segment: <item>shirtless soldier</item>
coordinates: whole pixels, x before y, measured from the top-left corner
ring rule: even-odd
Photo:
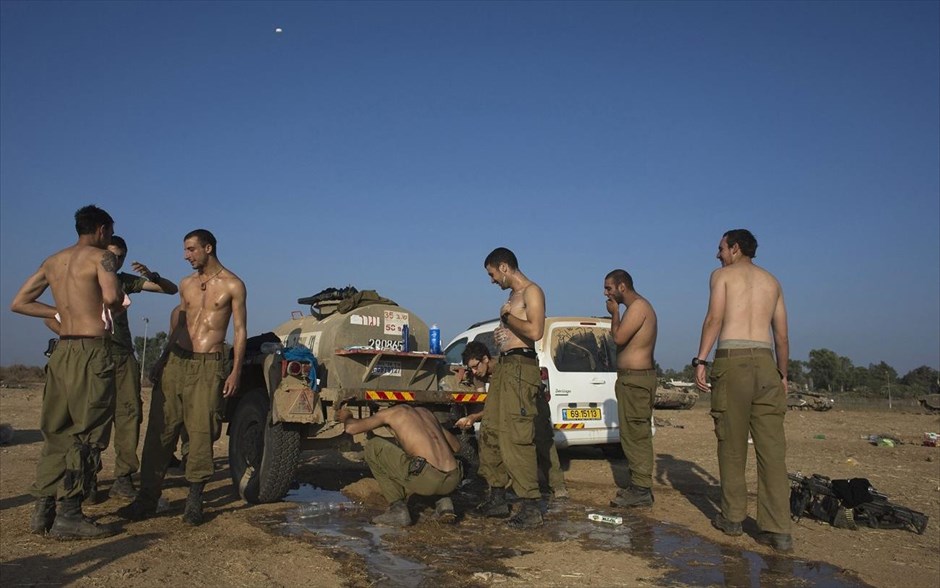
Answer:
[[[481,454],[489,451],[491,467],[480,470],[489,485],[488,498],[477,507],[480,512],[497,516],[506,499],[506,489],[510,485],[522,504],[508,522],[511,527],[523,529],[538,527],[543,523],[539,504],[540,494],[537,472],[537,453],[535,439],[537,396],[540,392],[541,377],[534,345],[543,335],[545,319],[545,301],[542,289],[519,270],[516,256],[508,249],[500,247],[492,251],[484,261],[484,266],[492,282],[502,289],[511,291],[509,299],[500,309],[501,324],[493,331],[500,358],[492,376],[484,411],[484,422],[488,423],[481,432]]]
[[[61,321],[59,342],[49,360],[40,421],[44,442],[31,494],[38,498],[30,526],[32,532],[67,539],[97,538],[113,535],[117,529],[94,523],[84,517],[81,506],[100,464],[100,454],[108,445],[115,401],[114,366],[110,346],[110,333],[102,319],[103,310],[121,311],[124,296],[116,274],[117,263],[114,255],[106,249],[113,233],[113,220],[105,210],[89,205],[78,210],[75,215],[78,243],[48,257],[16,294],[11,304],[11,311],[50,320],[58,313]],[[47,287],[51,288],[55,306],[37,301]]]
[[[454,454],[460,447],[459,441],[448,431],[443,429],[433,414],[425,408],[401,404],[378,412],[364,419],[356,419],[344,405],[336,414],[337,421],[344,424],[345,432],[352,435],[368,432],[382,426],[389,427],[397,440],[397,444],[379,436],[372,436],[365,445],[365,458],[383,494],[390,504],[388,511],[374,518],[373,523],[391,526],[407,526],[413,524],[407,505],[408,494],[427,496],[443,495],[436,503],[435,514],[441,522],[453,523],[456,518],[452,502],[448,496],[457,486],[463,477],[461,465]]]
[[[224,398],[229,398],[237,392],[246,344],[246,288],[241,280],[218,261],[215,237],[206,229],[196,229],[184,237],[184,257],[197,272],[181,280],[179,321],[167,341],[170,351],[159,386],[154,388],[141,463],[141,488],[133,502],[118,513],[136,521],[155,514],[167,468],[183,425],[189,436],[189,450],[185,475],[190,487],[182,520],[188,524],[198,525],[203,522],[203,491],[205,484],[213,475],[213,442],[220,437]],[[228,359],[224,341],[229,321],[234,318],[233,360]]]
[[[717,256],[723,266],[713,272],[710,279],[710,297],[697,356],[692,360],[699,389],[707,391],[705,359],[717,339],[718,344],[711,372],[712,390],[711,413],[714,420],[717,440],[721,491],[721,511],[711,523],[727,535],[742,535],[742,521],[747,517],[747,493],[745,475],[749,431],[753,439],[758,463],[758,489],[757,522],[760,532],[756,539],[779,552],[793,551],[790,530],[789,487],[785,461],[786,443],[784,428],[789,347],[786,311],[781,286],[773,275],[752,263],[757,247],[756,238],[744,228],[725,232],[720,242]]]
[[[634,290],[632,277],[621,268],[608,273],[603,284],[607,310],[611,315],[611,333],[617,348],[617,377],[615,388],[618,406],[621,444],[630,468],[631,480],[627,487],[619,489],[610,506],[629,507],[652,506],[654,499],[651,489],[654,457],[653,453],[651,420],[657,385],[657,377],[654,360],[654,352],[657,336],[657,317],[651,304]],[[622,318],[619,309],[621,303],[627,307]]]
[[[140,468],[137,454],[142,416],[141,411],[141,370],[135,354],[126,310],[113,315],[112,355],[115,365],[115,408],[113,428],[113,444],[115,456],[115,481],[109,491],[111,497],[134,497],[135,491],[131,475]],[[174,295],[178,290],[174,283],[137,261],[132,262],[132,268],[139,276],[120,271],[126,259],[128,248],[125,240],[117,235],[113,235],[107,249],[115,255],[117,263],[117,276],[125,296],[145,291]],[[89,501],[94,503],[99,498],[96,479],[87,492]],[[45,319],[46,326],[55,333],[59,334],[59,322],[55,319]],[[129,304],[131,299],[125,298],[125,304]]]

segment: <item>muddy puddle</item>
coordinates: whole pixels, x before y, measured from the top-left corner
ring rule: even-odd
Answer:
[[[578,544],[584,551],[627,552],[647,560],[651,566],[663,571],[662,577],[644,582],[665,586],[788,587],[820,586],[833,587],[858,587],[867,585],[829,564],[761,554],[717,544],[677,526],[629,514],[604,512],[572,502],[555,503],[547,509],[545,526],[530,532],[508,530],[504,521],[462,516],[455,525],[442,525],[433,520],[433,502],[411,499],[411,511],[417,524],[404,530],[375,526],[369,520],[381,510],[352,501],[338,491],[324,490],[305,484],[290,493],[285,500],[297,504],[276,519],[265,522],[282,534],[297,537],[329,552],[333,558],[341,562],[349,578],[349,586],[392,586],[396,587],[481,586],[538,582],[530,578],[522,578],[504,560],[534,551],[526,546],[538,543]],[[458,490],[453,496],[458,512],[468,512],[478,499],[474,492]],[[622,525],[588,520],[590,513],[623,515]],[[588,576],[575,575],[564,580],[572,585],[598,585]]]

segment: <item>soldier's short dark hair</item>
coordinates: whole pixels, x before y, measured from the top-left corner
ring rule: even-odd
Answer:
[[[122,237],[114,234],[111,238],[111,242],[110,244],[123,250],[127,253],[128,249],[126,242]]]
[[[518,262],[514,253],[506,247],[498,247],[491,252],[486,258],[484,262],[484,267],[492,267],[497,268],[501,263],[505,263],[513,270],[518,270]]]
[[[486,345],[479,341],[469,341],[461,354],[462,360],[465,366],[471,360],[483,361],[483,359],[491,357],[489,350]]]
[[[211,255],[217,256],[217,243],[216,239],[212,233],[205,229],[197,229],[185,234],[184,241],[194,237],[198,239],[202,246],[211,245],[212,249]]]
[[[726,240],[729,249],[735,245],[738,245],[743,255],[749,258],[755,258],[758,245],[757,241],[753,234],[748,229],[734,229],[726,232],[723,236]]]
[[[604,280],[610,279],[615,285],[624,284],[631,292],[634,288],[633,279],[629,273],[622,269],[615,269],[608,273]]]
[[[75,227],[78,235],[84,235],[93,234],[97,231],[99,227],[108,226],[113,226],[114,222],[112,217],[104,210],[94,205],[87,205],[77,210],[74,216],[75,220]]]

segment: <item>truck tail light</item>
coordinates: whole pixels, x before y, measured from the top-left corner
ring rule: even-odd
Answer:
[[[307,376],[310,371],[310,366],[308,363],[297,361],[288,361],[286,367],[286,373],[295,377]]]

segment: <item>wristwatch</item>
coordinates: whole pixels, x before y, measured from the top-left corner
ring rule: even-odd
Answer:
[[[691,363],[693,367],[697,367],[700,365],[708,367],[710,364],[708,361],[699,359],[698,357],[694,357],[691,362]]]

